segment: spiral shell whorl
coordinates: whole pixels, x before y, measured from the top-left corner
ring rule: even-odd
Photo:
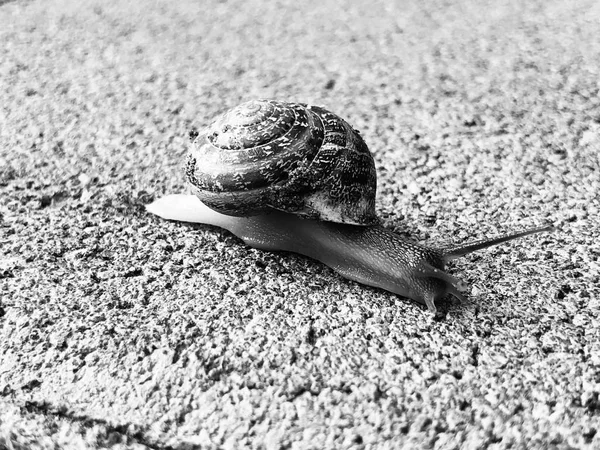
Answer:
[[[293,213],[310,218],[345,223],[367,225],[377,222],[374,207],[376,176],[372,156],[359,134],[341,118],[322,108],[301,104],[259,100],[244,103],[220,116],[196,138],[192,145],[188,159],[186,174],[197,196],[212,209],[228,215],[249,215],[262,213],[275,209]]]

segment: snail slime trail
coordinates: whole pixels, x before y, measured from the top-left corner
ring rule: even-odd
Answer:
[[[424,304],[431,312],[436,312],[435,302],[449,294],[462,300],[465,287],[458,279],[445,272],[445,265],[450,260],[468,253],[532,234],[553,230],[551,225],[475,242],[448,250],[429,248],[405,239],[380,226],[375,213],[376,173],[372,155],[360,135],[343,119],[323,108],[299,103],[287,103],[270,100],[256,100],[239,105],[218,117],[193,140],[184,170],[194,195],[178,194],[164,196],[147,206],[148,211],[165,219],[206,224],[226,229],[251,246],[262,250],[295,252],[322,262],[346,278],[371,286],[381,288]]]

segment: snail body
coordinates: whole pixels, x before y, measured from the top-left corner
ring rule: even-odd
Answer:
[[[249,245],[262,250],[295,252],[322,262],[346,278],[371,286],[381,288],[424,304],[432,313],[436,311],[435,301],[449,294],[461,300],[465,285],[444,271],[449,260],[477,250],[534,233],[549,231],[552,227],[537,228],[478,242],[450,250],[432,249],[404,239],[379,225],[374,210],[376,183],[373,159],[361,136],[344,120],[322,108],[268,101],[254,101],[243,104],[219,117],[196,138],[189,153],[186,174],[195,195],[177,194],[164,196],[147,206],[148,211],[165,219],[208,224],[228,230]],[[281,116],[285,123],[277,123]]]

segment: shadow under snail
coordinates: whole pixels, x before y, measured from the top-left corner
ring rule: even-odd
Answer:
[[[375,212],[376,174],[373,158],[361,136],[343,119],[321,107],[267,100],[257,100],[241,104],[218,117],[193,140],[188,156],[185,174],[195,195],[176,194],[163,197],[146,206],[148,211],[166,219],[207,224],[226,229],[252,247],[272,251],[284,250],[301,254],[322,262],[346,278],[368,285],[384,289],[426,305],[431,312],[436,312],[435,302],[449,294],[461,300],[463,296],[460,291],[466,288],[462,282],[443,270],[448,261],[471,252],[527,235],[553,230],[551,225],[475,242],[448,250],[433,249],[408,241],[379,225]]]

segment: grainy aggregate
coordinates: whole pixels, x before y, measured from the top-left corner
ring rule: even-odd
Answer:
[[[0,449],[83,449],[103,447],[149,449],[587,449],[600,448],[600,199],[600,41],[598,41],[599,1],[333,1],[305,2],[213,1],[34,0],[0,2]],[[386,226],[419,241],[441,246],[549,222],[559,230],[474,254],[455,262],[450,271],[472,287],[466,303],[440,305],[446,316],[437,320],[416,303],[346,281],[326,267],[295,255],[258,252],[221,230],[162,221],[147,214],[143,206],[162,194],[185,191],[182,167],[190,130],[202,128],[214,115],[251,98],[272,98],[326,106],[359,129],[375,156],[379,182],[377,211]]]

